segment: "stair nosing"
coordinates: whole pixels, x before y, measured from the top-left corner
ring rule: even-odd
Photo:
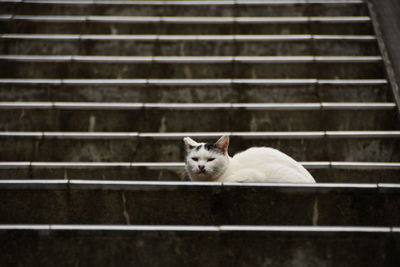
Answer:
[[[52,15],[20,15],[4,14],[0,16],[0,21],[28,21],[32,22],[65,23],[87,22],[100,23],[150,23],[177,24],[181,23],[198,24],[262,24],[297,23],[370,23],[371,21],[370,17],[366,16],[298,16],[276,17],[205,17],[197,16],[193,17],[185,16],[168,17],[158,16],[85,16],[60,15],[58,16]]]
[[[130,63],[140,64],[144,63],[151,64],[149,63],[186,64],[196,64],[223,63],[221,64],[232,63],[273,64],[306,63],[373,63],[382,62],[383,60],[381,56],[104,56],[100,55],[96,56],[80,55],[20,55],[0,54],[0,61],[27,62],[38,62],[42,63],[53,62],[90,63],[108,63],[112,64],[121,63],[125,64]]]
[[[365,0],[332,0],[328,1],[320,0],[231,0],[223,1],[219,0],[199,1],[194,0],[190,1],[173,1],[169,0],[163,1],[136,1],[132,0],[122,1],[90,0],[29,0],[1,0],[0,2],[9,3],[16,3],[39,4],[52,4],[56,5],[59,4],[63,5],[67,4],[86,5],[139,5],[162,6],[166,6],[170,5],[174,6],[178,5],[185,6],[195,5],[193,6],[210,5],[222,6],[245,5],[281,5],[304,4],[323,4],[328,5],[332,4],[335,5],[339,4],[343,5],[354,4],[365,4]]]
[[[188,226],[182,225],[113,225],[67,224],[0,224],[0,231],[20,230],[41,231],[126,231],[135,231],[148,232],[152,231],[163,232],[169,231],[184,232],[267,232],[277,232],[300,233],[365,233],[378,234],[376,233],[386,234],[393,233],[392,227],[380,226],[284,226],[280,225],[272,226],[268,226],[238,225],[240,226],[230,225],[203,226],[193,225]]]
[[[154,170],[167,169],[180,169],[184,168],[185,164],[184,162],[44,162],[22,161],[2,161],[0,164],[0,169],[15,169],[22,168],[37,169],[71,168],[75,169],[90,168],[111,168],[109,167],[117,168],[132,168],[141,167]],[[342,169],[365,170],[400,170],[400,162],[349,162],[327,161],[300,161],[299,163],[308,169]]]
[[[281,34],[273,35],[272,34],[266,35],[192,35],[167,35],[149,34],[145,35],[127,34],[116,35],[112,34],[106,35],[108,34],[0,34],[0,39],[12,39],[43,40],[68,40],[72,41],[89,40],[116,41],[114,40],[123,41],[200,41],[238,41],[242,42],[249,41],[309,41],[317,40],[322,41],[336,40],[349,41],[376,41],[376,37],[373,35],[332,35],[310,34],[295,34],[285,35]]]
[[[392,102],[307,102],[301,103],[297,102],[293,103],[148,103],[134,102],[130,103],[112,102],[0,102],[0,109],[59,109],[63,110],[67,109],[84,110],[132,110],[155,109],[184,110],[205,110],[226,109],[230,110],[234,109],[255,110],[391,110],[397,107],[396,103]]]
[[[52,139],[123,139],[150,138],[158,140],[178,140],[187,136],[202,138],[216,138],[224,135],[234,137],[238,137],[246,139],[250,139],[254,138],[259,139],[301,139],[330,138],[334,139],[341,138],[400,138],[400,131],[393,130],[381,131],[345,131],[282,131],[260,132],[175,132],[160,133],[154,132],[67,132],[59,131],[55,132],[45,131],[41,132],[29,131],[0,131],[0,138],[29,138]]]
[[[163,188],[174,187],[190,187],[194,188],[199,187],[219,187],[242,188],[250,187],[267,188],[293,188],[316,189],[368,189],[377,189],[381,186],[381,188],[398,190],[400,188],[397,184],[363,183],[283,183],[259,182],[255,183],[229,182],[207,182],[185,181],[140,181],[118,180],[93,180],[71,179],[0,179],[0,188],[10,187],[14,186],[17,190],[19,186],[36,186],[37,189],[41,189],[41,186],[60,186],[66,189],[72,189],[76,188],[83,189],[127,189],[140,190],[146,187],[150,188],[155,187]]]
[[[220,85],[231,86],[235,84],[270,85],[351,85],[384,85],[388,84],[387,79],[300,79],[238,79],[156,79],[158,78],[150,79],[84,79],[86,78],[78,79],[51,79],[41,78],[35,79],[13,78],[0,78],[0,84],[41,84],[64,85],[121,85],[125,86],[144,85],[171,86],[171,85],[178,86],[200,85],[204,86],[213,85]]]

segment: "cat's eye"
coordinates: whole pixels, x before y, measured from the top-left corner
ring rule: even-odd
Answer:
[[[207,161],[210,162],[216,159],[214,158],[208,158]]]
[[[193,162],[194,161],[198,161],[198,158],[196,157],[192,157]]]

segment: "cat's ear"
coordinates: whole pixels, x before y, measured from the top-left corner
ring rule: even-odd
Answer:
[[[183,137],[183,140],[185,144],[186,151],[189,151],[195,147],[196,147],[200,144],[198,143],[189,137],[185,137],[184,139]]]
[[[227,136],[222,136],[214,145],[218,148],[225,154],[226,154],[228,149],[229,143],[229,137]]]

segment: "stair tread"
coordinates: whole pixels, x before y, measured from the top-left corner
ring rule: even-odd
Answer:
[[[239,230],[241,225],[260,225],[241,229],[247,231],[267,230],[263,227],[285,222],[286,225],[305,225],[303,232],[312,224],[337,226],[346,225],[360,226],[375,225],[389,226],[397,224],[400,216],[391,216],[393,208],[399,205],[400,201],[398,195],[400,187],[381,183],[322,183],[314,184],[278,183],[225,183],[124,181],[63,179],[59,180],[29,180],[0,180],[0,187],[2,191],[1,202],[3,206],[15,206],[12,211],[0,215],[3,223],[19,222],[24,223],[57,223],[62,221],[66,223],[89,224],[97,223],[120,224],[126,222],[117,207],[121,201],[121,193],[125,196],[127,205],[126,212],[130,218],[132,224],[161,224],[172,225],[178,223],[185,225],[200,225],[229,224],[236,225],[229,230]],[[37,205],[35,209],[18,207],[27,204],[21,199],[29,199],[33,203],[42,203],[46,198],[46,205]],[[359,216],[336,216],[338,211]],[[69,207],[70,216],[63,211],[64,205]],[[382,201],[386,202],[384,208],[377,204]],[[264,204],[254,206],[254,201]],[[317,211],[319,217],[313,220]],[[216,206],[216,200],[220,205]]]
[[[86,266],[123,265],[128,262],[140,266],[183,266],[189,264],[197,264],[203,266],[255,266],[265,262],[266,258],[278,266],[290,266],[299,261],[304,265],[316,265],[355,266],[360,265],[387,266],[396,265],[399,259],[394,243],[399,241],[398,229],[375,227],[356,228],[340,227],[311,228],[273,227],[252,231],[255,228],[223,226],[189,226],[185,227],[177,226],[121,226],[94,225],[82,226],[56,225],[10,225],[0,232],[1,243],[8,245],[2,247],[1,252],[8,256],[5,260],[6,265],[12,265],[17,262],[24,266],[34,262],[44,266],[50,262],[62,262],[69,265],[78,262]],[[351,254],[343,252],[353,250]],[[61,247],[64,252],[60,254]],[[87,254],[91,255],[89,260]]]

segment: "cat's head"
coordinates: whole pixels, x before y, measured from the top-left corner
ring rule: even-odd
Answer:
[[[218,177],[222,175],[228,166],[229,162],[228,148],[229,144],[229,136],[222,136],[218,141],[212,144],[206,143],[199,143],[188,137],[184,137],[185,148],[187,153],[186,158],[185,164],[186,170],[191,180],[198,181],[215,181]]]

